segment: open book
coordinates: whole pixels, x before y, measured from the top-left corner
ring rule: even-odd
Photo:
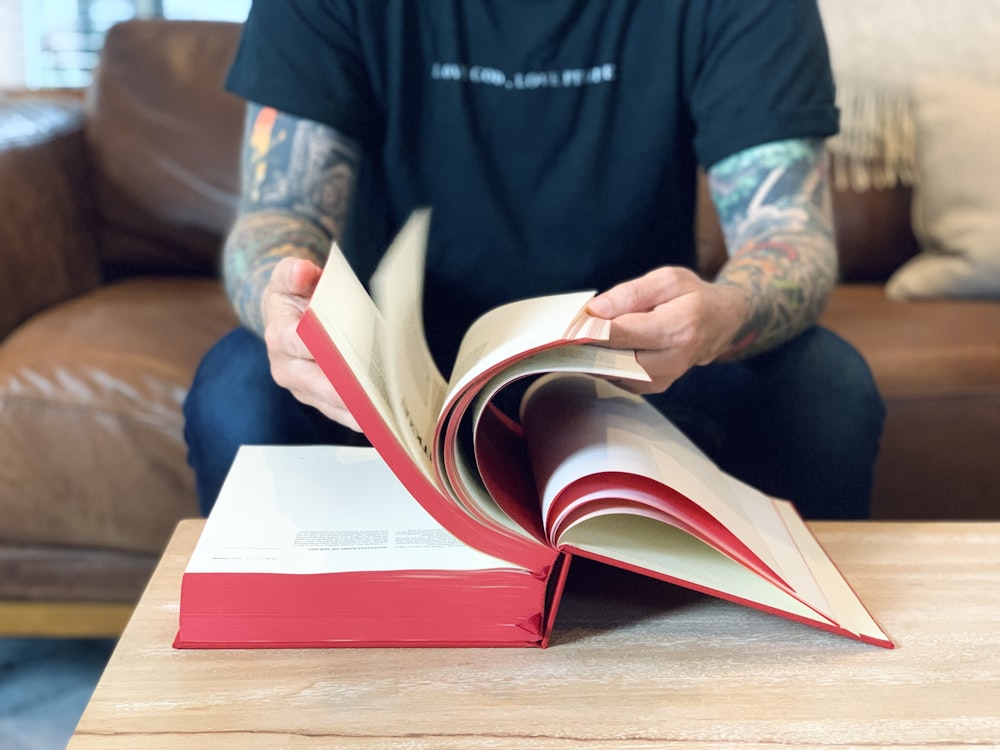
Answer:
[[[872,644],[893,647],[789,502],[770,498],[721,471],[647,401],[611,383],[648,377],[630,352],[602,347],[610,324],[585,313],[591,292],[528,299],[496,308],[473,323],[462,341],[451,377],[446,381],[432,360],[421,323],[422,284],[429,212],[416,212],[402,229],[373,277],[370,296],[335,245],[298,332],[404,490],[386,481],[375,481],[341,452],[325,482],[312,486],[310,494],[329,497],[330,524],[347,504],[378,510],[385,522],[364,521],[363,529],[383,531],[394,511],[381,504],[415,499],[435,537],[455,542],[414,555],[379,551],[376,564],[349,563],[346,568],[273,571],[254,583],[212,561],[211,542],[214,510],[182,585],[179,646],[274,645],[547,645],[571,558],[582,556],[718,596]],[[227,508],[268,484],[251,478],[250,459],[237,460],[216,507]],[[266,597],[223,595],[270,580],[284,593],[282,606],[268,610]],[[520,394],[517,414],[498,406],[511,391]],[[230,621],[241,618],[249,625],[238,633]],[[286,454],[265,446],[274,461]],[[278,488],[275,497],[302,495]],[[254,633],[253,619],[270,623]],[[278,477],[296,473],[287,466]]]

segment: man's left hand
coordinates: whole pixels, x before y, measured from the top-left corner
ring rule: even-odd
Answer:
[[[620,383],[626,389],[640,393],[654,393],[664,391],[691,367],[710,363],[732,349],[733,341],[746,317],[747,306],[744,293],[737,287],[704,281],[691,270],[680,267],[660,267],[643,276],[620,284],[595,297],[588,305],[588,313],[612,321],[609,347],[636,350],[637,359],[653,380],[648,383],[640,382]]]

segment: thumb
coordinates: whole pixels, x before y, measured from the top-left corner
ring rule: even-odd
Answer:
[[[309,298],[313,292],[321,274],[321,268],[310,260],[290,257],[282,259],[275,268],[272,275],[272,284],[275,290],[284,294]]]
[[[653,308],[657,301],[655,297],[656,288],[646,276],[621,283],[596,296],[588,303],[587,310],[593,316],[604,319],[612,319],[627,313],[644,311]]]

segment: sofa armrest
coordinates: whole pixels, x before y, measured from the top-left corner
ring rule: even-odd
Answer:
[[[832,192],[833,213],[840,265],[841,280],[850,283],[883,283],[905,262],[920,250],[911,222],[912,188],[900,184],[887,188],[872,188],[856,191],[848,187],[836,187]],[[837,186],[841,183],[834,165],[832,182]]]
[[[89,201],[91,192],[84,148],[82,105],[79,98],[0,94],[0,269],[0,339],[32,314],[97,286],[101,279],[98,255]]]

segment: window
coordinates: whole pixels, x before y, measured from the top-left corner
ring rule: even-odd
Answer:
[[[24,29],[24,78],[28,87],[76,87],[88,85],[106,30],[115,23],[132,17],[243,21],[248,13],[251,0],[93,0],[22,0],[21,11]]]

